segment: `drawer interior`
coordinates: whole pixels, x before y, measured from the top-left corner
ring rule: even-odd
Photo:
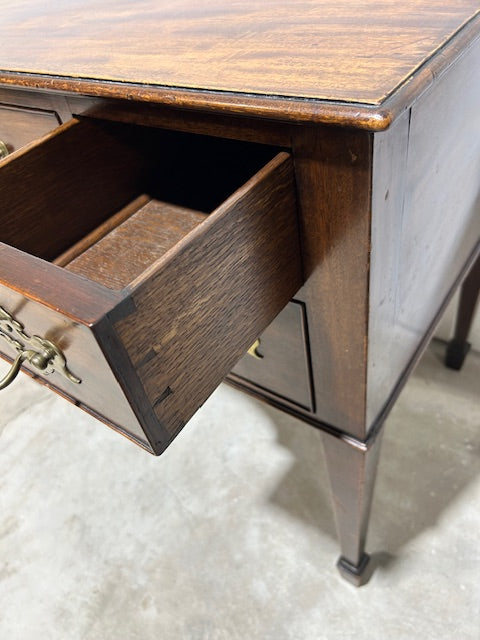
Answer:
[[[46,384],[155,453],[162,452],[233,367],[256,337],[268,326],[303,283],[292,156],[273,147],[84,118],[72,120],[36,142],[6,157],[0,167],[0,303],[30,334],[45,337],[61,349],[70,369],[82,384],[74,384],[55,370],[51,379],[26,362],[24,366]]]
[[[175,245],[273,157],[279,150],[267,146],[138,126],[84,119],[66,124],[15,162],[15,153],[0,171],[1,214],[1,241],[25,252],[51,262],[113,289],[122,289],[139,277],[148,266]]]

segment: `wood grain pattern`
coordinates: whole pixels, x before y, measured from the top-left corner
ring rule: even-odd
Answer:
[[[113,289],[122,289],[142,274],[146,269],[184,237],[191,230],[206,218],[204,214],[181,207],[151,199],[91,246],[72,261],[66,265],[67,269]]]
[[[300,211],[303,258],[307,283],[296,297],[306,303],[314,381],[316,413],[318,420],[361,439],[365,434],[369,270],[370,250],[370,216],[372,145],[372,135],[365,132],[321,127],[302,129],[294,140],[294,152]]]
[[[83,382],[79,385],[73,385],[56,374],[43,378],[38,376],[39,381],[145,447],[149,445],[135,416],[92,333],[92,329],[120,302],[121,296],[97,284],[76,276],[43,260],[0,242],[0,303],[25,326],[27,333],[39,335],[50,339],[64,351],[71,369]],[[5,160],[0,169],[1,194],[0,218],[2,231],[1,239],[25,246],[28,242],[37,250],[45,245],[35,237],[36,229],[49,230],[49,214],[57,205],[62,188],[54,183],[56,163],[49,164],[50,155],[41,153],[41,144],[49,146],[53,139],[56,148],[58,133],[17,152]],[[51,189],[46,188],[44,201],[36,193],[25,190],[25,181],[38,188],[46,179],[50,175]],[[12,358],[12,351],[2,346],[2,357]],[[17,210],[16,196],[28,206]],[[29,215],[41,217],[29,227]],[[60,135],[71,131],[71,125],[60,129]],[[63,234],[53,234],[53,242]],[[40,173],[35,172],[37,159]]]
[[[151,199],[147,194],[141,194],[125,206],[102,223],[91,232],[82,238],[76,243],[53,260],[52,263],[61,267],[65,267],[70,264],[83,253],[92,247],[120,225]]]
[[[2,163],[0,175],[0,187],[2,207],[2,241],[46,260],[52,260],[138,194],[144,170],[141,155],[103,127],[73,120],[30,146],[7,157]]]
[[[43,111],[34,109],[24,109],[7,105],[0,104],[0,140],[4,142],[10,153],[19,149],[36,139],[41,137],[53,130],[60,124],[60,119],[56,113]]]
[[[75,248],[76,274],[2,244],[0,248],[0,300],[33,330],[60,342],[75,373],[89,378],[74,401],[110,418],[144,446],[159,454],[303,281],[308,278],[296,297],[305,304],[312,358],[314,413],[291,402],[300,398],[264,392],[267,399],[323,430],[343,558],[340,567],[359,583],[382,424],[409,372],[430,336],[442,306],[477,254],[467,251],[478,241],[479,110],[478,75],[480,20],[474,0],[441,3],[437,0],[327,2],[323,0],[248,2],[156,2],[65,2],[35,11],[31,0],[24,0],[5,9],[0,29],[4,69],[0,83],[67,93],[61,113],[90,111],[97,117],[153,126],[137,136],[109,135],[107,124],[72,125],[4,162],[0,171],[4,240],[50,259],[82,238]],[[151,248],[133,270],[121,270],[120,293],[93,282],[104,259],[107,267],[97,280],[112,285],[115,266],[110,260],[134,233],[129,213],[108,217],[141,193],[184,209],[214,212],[165,253]],[[293,148],[296,186],[289,158],[282,154],[241,187],[274,153],[258,145],[238,146],[214,136]],[[9,91],[0,88],[0,102],[36,107],[47,95]],[[294,384],[293,379],[272,370],[271,390]],[[207,134],[213,139],[160,132],[157,127]],[[36,230],[32,238],[15,228],[16,217]],[[296,225],[295,185],[299,196],[300,230]],[[344,126],[296,126],[299,121]],[[54,192],[56,171],[62,180],[58,198]],[[114,242],[107,234],[123,219]],[[27,181],[38,201],[21,191]],[[288,372],[306,386],[300,370]],[[122,99],[114,103],[84,96]],[[304,262],[301,272],[298,230]]]
[[[476,0],[462,0],[446,5],[438,0],[410,0],[400,7],[395,0],[386,0],[380,5],[373,0],[344,0],[333,4],[327,0],[273,0],[263,3],[210,0],[199,5],[187,0],[174,4],[149,0],[135,4],[105,0],[90,6],[77,0],[40,8],[31,1],[25,0],[4,9],[0,33],[0,42],[5,43],[2,59],[5,81],[12,72],[21,83],[23,73],[33,75],[29,82],[34,87],[36,75],[50,76],[51,87],[59,88],[58,80],[74,78],[100,80],[106,90],[113,81],[126,98],[132,91],[131,85],[162,88],[157,100],[166,100],[179,88],[237,94],[237,103],[242,95],[279,96],[379,105],[443,47],[457,31],[479,12]],[[275,102],[271,100],[271,110],[276,111]],[[206,93],[202,102],[209,103]],[[134,91],[139,99],[141,89]]]
[[[159,453],[217,385],[248,346],[252,335],[263,330],[301,284],[300,254],[291,157],[283,153],[235,192],[236,187],[275,154],[270,147],[115,124],[75,120],[5,159],[0,168],[2,238],[5,242],[0,253],[0,279],[5,285],[0,302],[37,334],[49,337],[64,350],[72,369],[83,381],[77,388],[56,375],[52,388],[143,445]],[[175,413],[166,416],[165,425],[157,417],[161,381],[156,366],[175,389],[174,413],[181,406],[181,425]],[[152,361],[151,352],[158,340],[168,342],[169,361]],[[80,236],[81,240],[57,260],[63,264],[74,255],[68,270],[46,260]],[[112,331],[112,321],[122,327],[125,315],[134,328],[124,336]],[[215,208],[233,189],[234,193],[209,216],[181,205],[192,203],[205,212]],[[26,178],[36,189],[21,191]],[[136,361],[136,356],[145,343],[149,350]],[[127,200],[127,205],[116,214],[109,214]],[[186,326],[187,334],[177,331],[178,325]],[[207,370],[197,377],[195,367]],[[102,285],[123,289],[117,292]]]
[[[148,442],[135,415],[92,332],[90,325],[80,318],[71,319],[61,308],[50,308],[39,299],[14,290],[11,274],[22,267],[21,262],[10,258],[7,270],[1,258],[3,252],[0,251],[0,273],[8,280],[7,284],[0,284],[0,304],[22,324],[29,335],[38,335],[53,341],[65,354],[69,368],[83,381],[78,385],[74,385],[55,372],[49,376],[42,376],[28,365],[23,365],[23,371],[28,370],[38,381],[93,415],[124,435],[133,439],[144,447],[149,448]],[[52,279],[52,272],[43,274],[39,269],[31,269],[28,273],[29,279],[44,277],[43,288],[49,286],[52,291],[57,291],[60,299],[76,294],[79,305],[82,298],[81,287],[66,289],[61,277]],[[0,356],[11,361],[15,352],[2,340],[0,344]],[[62,270],[49,266],[56,276],[62,274]],[[55,295],[50,295],[48,300],[55,303]],[[104,305],[108,305],[108,296],[104,296]],[[83,309],[86,313],[88,308],[86,304]],[[95,294],[95,287],[90,293]]]
[[[160,423],[168,434],[152,444],[159,454],[180,430],[198,407],[212,392],[261,331],[269,324],[302,283],[292,165],[289,155],[281,153],[180,242],[174,249],[159,260],[132,285],[132,296],[137,312],[115,323],[115,329],[126,349]]]
[[[120,293],[104,287],[99,284],[89,281],[37,257],[32,256],[0,242],[0,283],[14,290],[23,292],[26,297],[33,299],[50,308],[58,311],[73,321],[83,322],[93,325],[112,309],[123,298]]]
[[[286,125],[278,122],[245,117],[239,118],[233,118],[220,113],[189,110],[139,102],[134,103],[123,100],[103,100],[95,98],[68,96],[69,107],[73,114],[83,115],[91,118],[121,122],[128,124],[133,123],[144,126],[217,137],[234,140],[287,147],[291,146],[292,132],[296,129],[294,125]]]

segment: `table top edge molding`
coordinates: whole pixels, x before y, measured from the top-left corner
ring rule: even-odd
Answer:
[[[431,57],[409,75],[378,104],[337,101],[333,100],[208,90],[135,83],[70,76],[62,76],[0,69],[0,85],[29,90],[41,90],[49,92],[143,102],[190,110],[197,110],[235,116],[245,116],[292,123],[329,124],[375,132],[387,130],[400,114],[411,106],[429,87],[440,76],[463,55],[480,35],[480,13],[476,13],[473,17],[460,27],[445,44],[434,52]]]

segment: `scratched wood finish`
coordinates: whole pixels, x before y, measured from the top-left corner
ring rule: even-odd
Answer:
[[[281,153],[176,246],[175,250],[158,261],[132,285],[132,297],[136,312],[114,323],[115,329],[129,356],[163,430],[158,432],[158,440],[151,444],[160,453],[181,429],[201,403],[206,399],[259,334],[274,318],[302,283],[292,164],[289,155]]]
[[[412,358],[419,356],[416,352],[422,340],[480,238],[480,91],[479,74],[480,42],[476,41],[449,74],[445,74],[429,92],[388,131],[375,135],[372,204],[372,253],[370,298],[368,394],[367,429],[374,424]]]
[[[178,242],[190,231],[204,220],[207,215],[153,199],[141,207],[92,246],[66,265],[67,269],[113,289],[121,289],[125,287]]]
[[[261,3],[251,1],[227,3],[223,0],[209,0],[200,4],[187,0],[174,3],[146,1],[139,4],[106,0],[92,4],[91,11],[81,0],[64,1],[47,8],[29,1],[11,4],[3,10],[0,28],[0,42],[7,44],[1,54],[5,80],[22,81],[22,74],[31,74],[30,85],[35,86],[35,75],[49,75],[52,88],[60,88],[59,82],[73,78],[95,79],[105,88],[114,81],[125,97],[132,94],[132,85],[163,88],[156,99],[165,101],[179,88],[237,94],[240,102],[243,95],[281,96],[378,105],[438,51],[479,10],[476,0],[460,0],[446,5],[438,0],[409,0],[400,7],[395,0],[388,0],[380,5],[373,0],[343,0],[333,3],[326,0],[273,0]],[[98,82],[85,91],[98,90]],[[275,101],[271,99],[271,110],[275,111]]]

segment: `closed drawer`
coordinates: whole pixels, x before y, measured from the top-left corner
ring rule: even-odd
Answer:
[[[311,373],[308,345],[308,333],[304,306],[301,302],[291,301],[261,335],[258,341],[233,369],[230,377],[233,382],[250,387],[252,390],[284,403],[292,404],[309,411],[313,411],[313,403]]]
[[[13,106],[0,104],[0,142],[0,158],[9,153],[15,151],[55,129],[60,123],[57,114],[53,112],[37,109],[29,109]]]
[[[15,320],[0,320],[0,346],[5,358],[13,360],[17,343],[32,335],[46,339],[61,351],[45,369],[38,369],[38,359],[26,358],[22,367],[44,383],[151,451],[160,454],[302,283],[301,275],[292,164],[289,154],[266,147],[99,121],[73,120],[24,150],[6,158],[0,167],[1,234],[0,257],[0,307]],[[61,367],[63,354],[68,372],[81,383],[72,381]]]

